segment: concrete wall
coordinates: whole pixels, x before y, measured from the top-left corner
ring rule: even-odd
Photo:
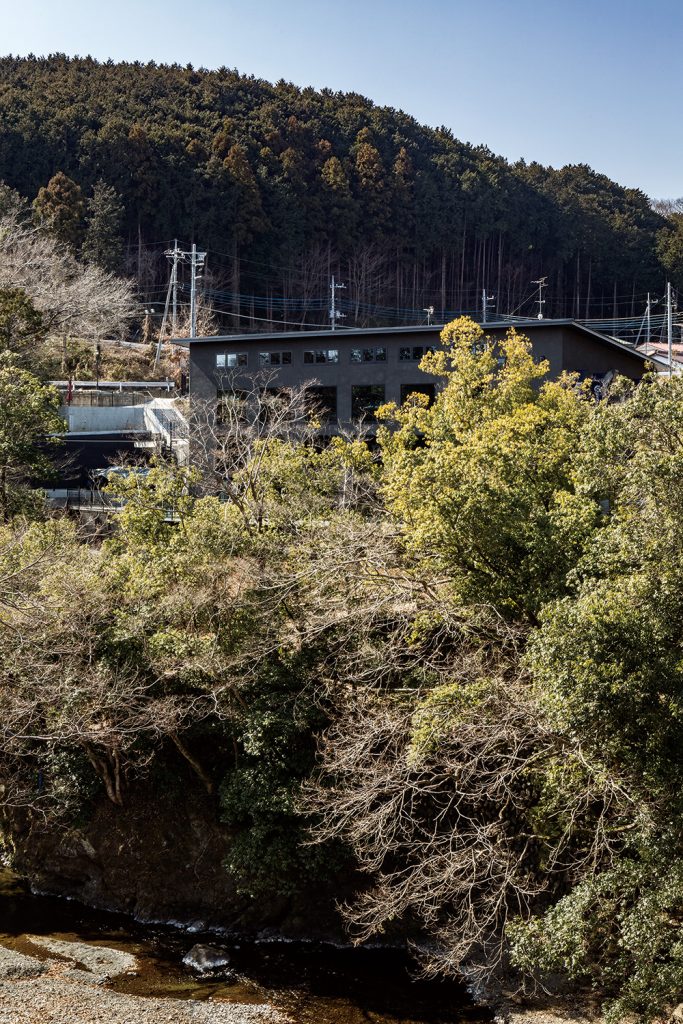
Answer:
[[[556,378],[562,371],[577,372],[585,379],[595,375],[601,376],[612,369],[632,379],[641,379],[646,365],[639,354],[589,334],[570,324],[553,325],[541,323],[537,325],[518,327],[519,333],[527,336],[531,341],[534,358],[538,360],[548,360],[550,364],[549,377]],[[486,332],[495,338],[503,338],[507,328],[496,327]]]
[[[628,351],[622,351],[617,346],[601,345],[592,341],[589,336],[583,336],[567,330],[563,335],[563,368],[581,373],[582,377],[593,375],[602,375],[611,370],[638,381],[642,376],[646,367],[642,359]]]
[[[160,430],[158,412],[177,419],[176,400],[172,398],[153,398],[142,404],[119,406],[89,406],[71,405],[61,407],[60,413],[67,421],[69,433],[148,431],[155,434]]]
[[[69,432],[81,433],[90,432],[124,432],[134,430],[141,431],[145,429],[144,413],[145,405],[127,406],[81,406],[69,405],[61,408],[60,413],[67,422]]]

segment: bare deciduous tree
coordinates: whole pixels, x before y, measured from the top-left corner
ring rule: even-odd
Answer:
[[[325,414],[315,393],[315,380],[293,388],[276,387],[277,375],[269,370],[248,377],[227,372],[219,384],[219,400],[194,400],[189,415],[193,462],[202,473],[208,493],[222,493],[238,509],[248,532],[259,532],[266,524],[267,505],[273,501],[273,487],[283,486],[274,479],[274,466],[279,445],[283,454],[281,471],[291,479],[292,457],[296,450],[312,452],[321,444],[320,423]],[[341,484],[344,500],[350,504],[355,498],[353,472],[350,464]],[[292,522],[297,514],[292,487],[282,499],[287,501]]]
[[[47,330],[51,333],[95,338],[120,333],[134,312],[135,306],[131,282],[111,274],[92,264],[82,264],[50,234],[30,223],[20,211],[13,210],[0,217],[0,279],[5,287],[23,288],[43,317]]]

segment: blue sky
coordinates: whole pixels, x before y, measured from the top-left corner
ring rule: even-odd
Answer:
[[[60,52],[115,59],[168,61],[207,67],[229,66],[258,77],[363,93],[378,103],[401,108],[426,124],[448,126],[462,140],[484,144],[512,160],[522,157],[558,166],[583,161],[626,185],[641,188],[652,197],[683,196],[683,136],[678,125],[678,101],[683,83],[683,4],[667,0],[564,0],[467,0],[327,0],[262,0],[258,4],[231,0],[28,0],[0,0],[0,52],[18,54]]]

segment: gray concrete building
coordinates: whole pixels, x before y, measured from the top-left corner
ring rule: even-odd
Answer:
[[[284,388],[309,383],[321,406],[328,410],[331,424],[337,421],[346,423],[371,414],[384,401],[402,402],[414,390],[433,395],[442,379],[420,372],[419,363],[426,351],[439,347],[441,326],[414,327],[370,328],[285,332],[194,338],[189,343],[190,395],[203,399],[217,399],[225,389],[239,389],[257,374],[271,373],[273,386]],[[514,323],[496,322],[485,325],[486,334],[496,340],[512,326],[530,339],[535,358],[549,360],[551,378],[569,370],[597,382],[616,372],[635,380],[640,379],[650,361],[644,352],[570,320],[533,320]],[[665,368],[659,359],[657,369]]]

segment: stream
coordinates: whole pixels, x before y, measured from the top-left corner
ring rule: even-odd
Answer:
[[[271,1003],[297,1024],[470,1024],[493,1020],[490,1012],[473,1006],[463,986],[453,981],[435,981],[416,978],[416,966],[407,951],[379,946],[350,948],[310,942],[290,942],[222,934],[192,934],[166,925],[141,925],[123,915],[94,910],[72,900],[32,894],[16,876],[0,870],[0,945],[25,953],[35,953],[26,939],[27,934],[105,946],[135,954],[140,968],[134,975],[122,975],[107,983],[111,990],[145,998],[149,996],[242,1003]],[[231,966],[239,979],[234,983],[217,975],[201,978],[182,963],[183,957],[196,942],[218,945],[229,952]]]

